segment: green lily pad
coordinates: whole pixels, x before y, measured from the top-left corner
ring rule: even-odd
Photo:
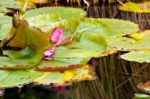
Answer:
[[[59,70],[60,67],[60,71],[65,70],[71,69],[80,66],[78,65],[83,65],[87,64],[87,63],[91,58],[96,57],[100,57],[100,56],[106,49],[106,42],[104,38],[99,35],[101,34],[92,33],[88,32],[84,32],[79,35],[77,35],[75,36],[73,41],[69,44],[63,47],[61,46],[56,48],[56,52],[55,53],[52,57],[53,60],[48,62],[42,61],[41,64],[39,64],[37,68],[40,70],[47,70],[51,71],[57,69],[55,70]]]
[[[0,1],[0,6],[3,7],[7,8],[18,9],[20,5],[20,2],[16,0],[3,0],[5,1]]]
[[[142,94],[136,93],[134,98],[132,99],[150,99],[150,95],[144,94]]]
[[[150,63],[150,51],[148,50],[149,51],[144,51],[140,50],[142,51],[135,51],[127,53],[128,54],[121,55],[121,59],[122,58],[125,60],[137,62],[141,63],[145,62]]]
[[[126,37],[120,37],[115,39],[108,43],[108,45],[117,49],[118,50],[125,51],[140,50],[145,50],[150,49],[150,43],[149,45],[150,39],[150,31],[148,30],[146,30],[146,31],[138,33],[136,33],[129,35]]]
[[[24,55],[20,56],[22,55],[19,56],[23,58],[19,58],[17,59],[18,58],[15,59],[3,56],[4,57],[0,57],[0,68],[3,69],[25,69],[33,67],[37,65],[37,63],[38,65],[41,59],[42,59],[43,55],[42,51],[38,51],[31,54],[34,54],[32,56],[26,55],[28,56],[22,56]],[[16,54],[15,52],[14,54]]]
[[[12,18],[8,16],[1,16],[0,19],[1,20],[0,23],[0,40],[3,40],[7,35],[10,30],[12,23],[11,25],[12,21]]]
[[[59,17],[56,16],[51,14],[43,14],[45,15],[40,15],[28,18],[26,18],[29,24],[32,26],[42,29],[42,31],[48,32],[46,31],[55,27],[55,26],[61,22],[61,19],[60,21]]]
[[[38,15],[51,14],[55,16],[56,17],[57,17],[61,19],[76,18],[80,18],[84,17],[86,13],[82,9],[76,8],[62,7],[42,7],[44,8],[39,8],[28,11],[25,13],[24,18],[28,18],[38,16]]]
[[[18,0],[1,0],[0,3],[0,12],[4,13],[4,14],[8,12],[11,12],[13,10],[20,10],[24,4],[25,0],[22,1],[22,2]],[[35,8],[35,5],[27,4],[27,8]]]
[[[150,13],[150,2],[138,3],[130,2],[128,2],[124,4],[120,6],[119,5],[119,9],[122,11],[131,12],[144,13]]]
[[[130,34],[138,31],[139,29],[138,25],[129,21],[125,21],[116,19],[110,19],[104,18],[100,19],[88,18],[84,18],[86,19],[82,19],[80,25],[78,29],[78,32],[89,31],[93,32],[94,33],[98,33],[102,35],[104,37],[105,37],[108,42],[117,37],[119,37],[126,34]]]
[[[32,83],[33,81],[34,80],[38,78],[38,77],[42,75],[42,73],[37,71],[31,70],[22,71],[24,70],[10,71],[8,71],[0,70],[0,75],[4,75],[0,77],[0,87],[2,88],[13,87],[20,86],[26,84]]]
[[[31,82],[34,80],[35,83],[47,85],[53,84],[56,85],[63,85],[67,82],[81,81],[87,79],[92,79],[91,68],[90,66],[86,65],[91,58],[96,57],[100,57],[108,48],[106,43],[117,38],[127,34],[135,33],[139,29],[137,25],[132,22],[114,19],[104,19],[82,18],[85,16],[85,12],[80,9],[61,7],[47,7],[45,8],[41,8],[28,11],[25,14],[23,18],[27,20],[22,20],[18,21],[16,18],[13,22],[13,26],[6,39],[1,43],[3,47],[3,54],[7,56],[0,57],[0,68],[5,69],[21,69],[28,68],[36,66],[35,69],[44,70],[42,71],[38,71],[44,75],[31,79],[24,80],[24,77],[29,78],[25,76],[26,71],[21,70],[8,71],[8,77],[4,78],[0,82],[0,86],[5,87],[17,86]],[[61,28],[65,31],[64,35],[63,40],[69,36],[73,36],[73,40],[63,45],[56,46],[56,51],[53,55],[51,61],[42,60],[43,52],[45,48],[51,47],[48,36],[53,29],[54,28]],[[8,84],[9,78],[15,78],[11,80]],[[18,50],[13,50],[16,48],[21,48]],[[16,78],[16,81],[14,84],[12,83]],[[40,31],[41,28],[45,32]],[[7,76],[7,72],[3,77]],[[30,23],[28,25],[27,21]],[[31,73],[28,70],[27,72]],[[40,28],[38,29],[34,27]],[[19,79],[23,78],[23,80]],[[47,32],[48,34],[44,33]]]
[[[78,19],[81,17],[75,17],[77,16],[71,17],[73,16],[68,16],[67,20],[61,20],[67,18],[63,16],[61,12],[62,10],[59,13],[59,10],[51,14],[43,11],[44,14],[40,15],[39,14],[38,12],[36,16],[29,15],[29,17],[25,17],[28,21],[30,25],[40,28],[44,31],[50,33],[51,30],[56,27],[60,27],[64,29],[65,29],[65,36],[68,32],[68,36],[72,31],[71,35],[72,34],[76,32],[78,33],[88,31],[95,33],[99,33],[106,38],[107,41],[111,41],[114,37],[119,37],[126,34],[130,34],[138,31],[139,29],[138,25],[129,21],[125,21],[116,19],[106,19],[104,18],[100,19],[88,18],[84,18]],[[55,7],[53,8],[44,8],[42,9],[46,9],[50,10],[55,8]],[[59,9],[59,8],[56,9],[56,10]],[[72,28],[73,26],[75,28]],[[66,7],[65,9],[67,9]],[[41,10],[40,8],[39,10]],[[70,27],[71,25],[72,27]],[[32,10],[31,11],[32,13]],[[33,11],[34,13],[34,10]],[[75,19],[72,19],[73,18]]]

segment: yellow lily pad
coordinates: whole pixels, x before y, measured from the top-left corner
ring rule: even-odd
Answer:
[[[119,5],[119,10],[128,12],[132,12],[143,13],[150,13],[150,2],[138,3],[130,2],[128,2],[124,4],[120,6]]]
[[[94,75],[93,73],[92,75],[92,67],[88,65],[84,65],[86,66],[82,66],[79,68],[75,69],[62,72],[46,72],[43,74],[44,75],[34,80],[34,82],[39,84],[48,85],[53,84],[55,86],[62,85],[66,85],[64,84],[69,83],[85,80],[91,80],[95,78]]]

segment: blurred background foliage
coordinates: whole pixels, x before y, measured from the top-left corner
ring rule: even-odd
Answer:
[[[142,93],[138,90],[137,86],[140,82],[144,82],[150,80],[150,63],[141,63],[131,62],[123,60],[118,57],[122,52],[118,53],[101,58],[91,60],[90,63],[96,67],[97,79],[92,81],[86,81],[77,83],[67,87],[65,91],[61,91],[59,92],[55,91],[47,86],[28,85],[23,87],[12,88],[6,89],[4,93],[5,93],[4,96],[0,97],[2,99],[11,99],[15,98],[20,99],[131,99],[134,97],[134,99],[144,99],[150,99],[149,95],[148,95],[144,98],[145,96],[140,94],[134,94],[136,93]],[[141,30],[150,29],[150,14],[148,13],[143,13],[125,12],[118,10],[118,6],[123,4],[128,1],[132,1],[136,3],[150,1],[148,0],[47,0],[29,0],[29,4],[33,6],[33,5],[37,7],[50,6],[63,6],[80,7],[87,11],[87,17],[102,18],[117,18],[125,20],[128,20],[136,23],[139,24]],[[17,13],[13,11],[9,11],[6,15],[11,15],[15,13]],[[0,1],[1,2],[3,2],[3,0]],[[23,0],[19,0],[22,1],[23,3]],[[9,9],[6,10],[10,10],[10,7]]]

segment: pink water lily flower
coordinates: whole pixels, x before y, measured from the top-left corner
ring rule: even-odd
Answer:
[[[64,30],[60,28],[55,28],[51,34],[50,37],[50,41],[51,39],[52,44],[54,44],[58,43],[62,41],[63,33],[64,35]],[[55,53],[55,49],[57,49],[55,47],[51,47],[47,49],[44,51],[44,54],[43,59],[46,60],[52,60],[51,56]]]
[[[54,44],[58,43],[62,41],[62,38],[64,34],[64,30],[60,28],[55,28],[51,34],[50,39],[53,44]]]

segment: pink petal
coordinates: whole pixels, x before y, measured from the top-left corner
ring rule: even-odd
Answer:
[[[47,50],[53,53],[55,52],[55,47],[50,47],[52,48],[48,48]]]
[[[51,56],[53,53],[49,51],[45,51],[44,54],[46,56]]]
[[[48,61],[53,59],[50,57],[44,56],[43,59]]]
[[[46,49],[44,52],[44,54],[43,59],[46,60],[52,60],[51,56],[55,53],[55,47],[53,47]]]
[[[52,43],[54,44],[60,42],[61,42],[62,36],[63,38],[64,30],[60,28],[56,28],[56,30],[55,28],[51,34],[50,38]]]

